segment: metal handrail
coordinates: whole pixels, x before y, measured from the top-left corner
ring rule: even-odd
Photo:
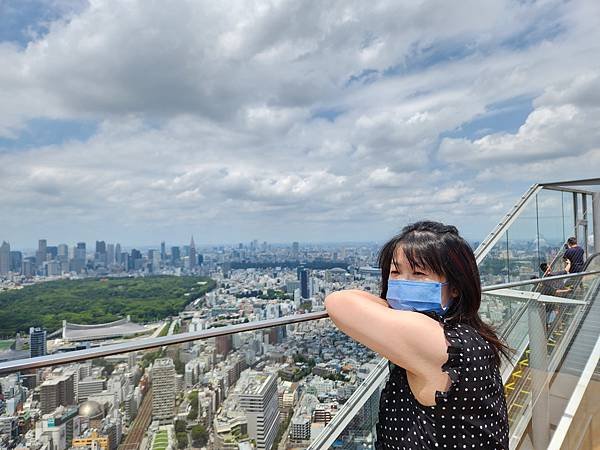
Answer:
[[[104,357],[136,351],[148,350],[168,345],[180,344],[187,342],[274,327],[322,319],[329,317],[327,311],[314,312],[294,315],[278,318],[233,325],[195,332],[191,332],[174,335],[136,340],[117,344],[111,344],[87,349],[4,362],[0,364],[0,374],[77,362],[100,357]],[[482,292],[488,292],[522,285],[543,283],[554,279],[573,278],[600,273],[600,270],[521,281],[487,286],[482,288]]]
[[[487,292],[495,290],[526,285],[544,283],[548,281],[557,280],[568,278],[576,278],[581,277],[587,275],[592,275],[600,273],[600,270],[596,270],[592,271],[584,272],[579,272],[571,274],[560,275],[549,277],[542,278],[538,278],[527,280],[520,281],[487,286],[482,288],[482,292]]]
[[[80,350],[11,361],[0,363],[0,374],[22,370],[38,368],[81,361],[94,358],[152,349],[164,346],[179,344],[187,342],[268,328],[290,324],[311,321],[329,317],[326,311],[320,311],[283,317],[279,318],[233,325],[194,332],[183,333],[174,335],[136,340],[117,344],[113,344]]]
[[[506,328],[501,335],[501,339],[506,339],[510,334],[512,332],[518,321],[524,313],[526,309],[525,305],[523,308],[521,308],[513,318],[511,325]],[[576,274],[570,274],[560,275],[548,277],[542,277],[540,282],[535,284],[542,284],[543,282],[571,278],[576,278]],[[596,257],[600,255],[600,253],[597,253],[590,256],[585,262],[584,271],[589,267],[589,263]],[[522,285],[531,284],[524,281],[520,282],[511,283],[514,287]],[[600,271],[592,271],[588,272],[579,272],[581,273],[592,274],[599,273]]]

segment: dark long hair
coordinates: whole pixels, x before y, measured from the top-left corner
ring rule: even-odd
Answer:
[[[500,365],[500,353],[509,358],[510,348],[499,339],[492,327],[483,322],[478,313],[481,302],[481,283],[478,269],[473,251],[469,245],[460,235],[456,227],[432,221],[421,221],[405,226],[402,231],[387,242],[380,251],[378,260],[381,271],[381,298],[386,299],[390,268],[391,264],[397,264],[393,256],[398,248],[402,249],[413,271],[417,268],[426,269],[440,276],[445,276],[449,284],[450,289],[455,288],[460,295],[450,303],[444,319],[449,323],[462,323],[471,326],[492,346],[495,354],[496,363]]]

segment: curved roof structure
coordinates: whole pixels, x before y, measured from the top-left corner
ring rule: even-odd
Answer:
[[[149,332],[149,330],[143,326],[130,321],[129,317],[108,323],[91,325],[74,324],[63,321],[62,336],[64,340],[71,341],[83,341],[107,339]]]
[[[87,417],[91,419],[96,419],[100,418],[100,419],[104,417],[104,412],[102,407],[99,403],[95,401],[90,400],[81,404],[78,411],[79,415]]]

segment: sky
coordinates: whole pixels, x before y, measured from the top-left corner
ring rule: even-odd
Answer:
[[[131,245],[151,245],[161,241],[186,243],[193,234],[198,244],[246,242],[255,239],[276,242],[382,241],[411,221],[429,219],[452,223],[471,241],[483,238],[533,183],[595,177],[600,173],[600,1],[465,0],[460,2],[432,1],[201,1],[160,2],[156,0],[0,0],[0,227],[0,238],[15,247],[32,248],[40,237],[51,243],[103,240]]]

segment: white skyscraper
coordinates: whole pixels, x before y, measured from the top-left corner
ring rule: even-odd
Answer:
[[[155,360],[152,370],[152,410],[153,420],[157,420],[162,424],[170,423],[173,421],[176,391],[175,369],[173,361],[169,358],[163,358]]]
[[[248,423],[248,435],[252,438],[256,440],[256,446],[257,450],[270,450],[272,446],[278,431],[280,422],[280,414],[278,405],[277,376],[272,373],[264,373],[256,372],[251,375],[258,383],[250,386],[248,390],[240,395],[240,406],[245,410]]]

